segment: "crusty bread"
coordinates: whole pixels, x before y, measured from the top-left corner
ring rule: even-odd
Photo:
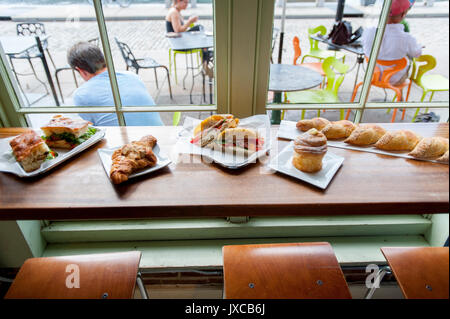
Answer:
[[[446,151],[442,156],[437,159],[437,161],[444,163],[449,163],[449,151]]]
[[[442,156],[445,152],[449,150],[449,139],[442,137],[428,137],[422,139],[417,145],[412,152],[409,153],[409,155],[418,158],[427,159],[431,159],[436,158]]]
[[[13,151],[13,153],[17,161],[23,168],[26,172],[30,172],[40,168],[41,164],[46,160],[47,156],[50,152],[50,150],[44,140],[34,131],[30,130],[16,137],[10,141],[10,145]]]
[[[56,115],[50,120],[48,124],[42,127],[41,128],[45,136],[49,137],[53,134],[57,134],[68,133],[73,134],[77,138],[83,135],[87,132],[89,125],[93,123],[83,120],[76,120],[69,118],[63,117],[60,115]]]
[[[301,131],[305,132],[313,128],[314,128],[320,131],[321,130],[327,126],[330,122],[330,121],[324,118],[317,117],[309,120],[300,120],[296,125],[297,129]]]
[[[338,121],[332,122],[323,128],[322,131],[328,139],[340,139],[349,137],[356,127],[353,123],[347,120],[341,120],[343,121]]]
[[[364,124],[366,125],[361,125],[357,127],[345,141],[346,143],[354,145],[363,146],[375,144],[387,131],[383,128],[374,124]]]
[[[235,118],[234,117],[233,115],[229,114],[216,114],[218,115],[213,115],[207,118],[200,123],[194,130],[194,136],[210,127],[214,126],[218,121],[225,119],[233,119],[234,121],[229,124],[229,127],[235,127],[239,124],[239,119]]]
[[[390,151],[411,151],[414,149],[421,139],[421,137],[409,130],[398,130],[400,131],[388,132],[382,136],[375,145],[378,149]]]

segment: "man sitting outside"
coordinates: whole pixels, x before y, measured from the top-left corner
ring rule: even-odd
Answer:
[[[77,89],[73,96],[75,106],[115,106],[111,87],[109,75],[107,70],[105,60],[100,48],[87,42],[81,42],[74,45],[68,52],[68,61],[70,66],[77,71],[86,82]],[[127,71],[125,72],[116,72],[117,79],[121,100],[123,106],[145,106],[156,105],[148,92],[144,84],[136,74]],[[124,113],[125,121],[128,126],[160,126],[164,125],[158,112],[146,112],[144,113]],[[94,126],[119,126],[117,117],[115,113],[81,113],[80,116],[84,119],[93,123]]]
[[[385,30],[385,33],[381,45],[377,60],[386,60],[388,61],[401,59],[405,57],[414,58],[421,56],[422,52],[422,47],[410,33],[405,32],[402,22],[410,8],[411,4],[409,0],[393,0],[390,13]],[[364,52],[366,56],[370,56],[371,50],[377,29],[375,26],[364,30],[362,38]],[[403,69],[392,76],[389,82],[395,85],[401,85],[408,77],[408,73],[410,65],[408,60],[408,65]],[[384,67],[377,64],[381,71],[382,71],[390,67]]]

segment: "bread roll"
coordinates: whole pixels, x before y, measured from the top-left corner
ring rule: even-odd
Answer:
[[[409,155],[417,158],[426,159],[431,159],[439,157],[449,150],[449,139],[442,137],[429,137],[427,138],[423,138],[417,145],[412,152],[409,153]]]
[[[345,141],[346,143],[354,145],[363,146],[375,144],[387,131],[383,128],[374,124],[364,124],[366,125],[361,125],[357,127]]]
[[[388,132],[380,138],[380,140],[374,145],[379,149],[389,151],[411,151],[414,149],[421,139],[421,137],[417,135],[413,132],[409,130],[398,130],[400,131]]]
[[[305,132],[313,128],[314,128],[320,131],[329,124],[330,124],[330,121],[324,118],[323,118],[317,117],[319,118],[315,118],[308,120],[302,120],[297,123],[296,126],[298,130]]]
[[[322,129],[322,131],[325,135],[327,139],[340,139],[349,137],[356,127],[352,122],[345,120],[340,121],[332,122]]]

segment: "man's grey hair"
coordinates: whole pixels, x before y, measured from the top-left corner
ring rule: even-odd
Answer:
[[[99,47],[95,45],[88,42],[80,42],[71,47],[67,55],[68,62],[70,66],[74,69],[77,67],[94,75],[97,71],[104,69],[106,65],[105,59],[103,54]]]

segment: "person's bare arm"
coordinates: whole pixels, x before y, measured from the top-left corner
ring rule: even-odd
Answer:
[[[192,23],[194,23],[199,20],[197,16],[191,17],[188,19],[186,23],[182,24],[181,23],[181,15],[176,11],[174,11],[170,16],[171,21],[174,31],[178,33],[187,31]]]

